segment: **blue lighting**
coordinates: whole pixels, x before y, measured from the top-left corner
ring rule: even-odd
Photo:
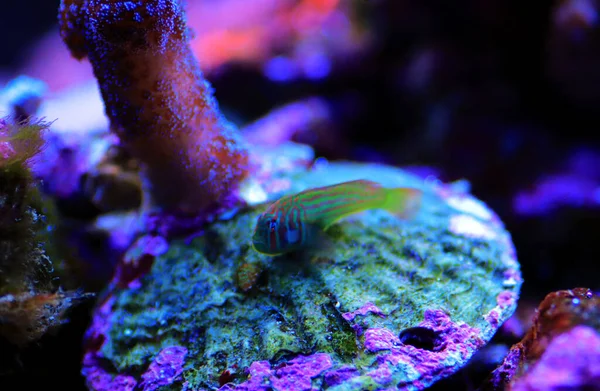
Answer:
[[[316,53],[307,57],[304,63],[304,71],[307,78],[315,80],[322,79],[328,76],[331,70],[331,63],[329,59],[325,54],[320,53]]]
[[[280,56],[273,58],[267,62],[264,68],[264,72],[267,77],[273,81],[280,82],[285,82],[289,81],[293,79],[297,76],[297,71],[296,66],[293,61],[287,58]]]

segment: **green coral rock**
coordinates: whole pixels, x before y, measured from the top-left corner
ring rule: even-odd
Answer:
[[[167,243],[155,238],[141,245],[144,250],[135,262],[154,259],[148,272],[124,289],[112,288],[97,311],[87,339],[96,343],[87,351],[84,370],[90,389],[98,390],[123,385],[141,385],[143,389],[301,390],[320,389],[348,390],[421,389],[456,371],[485,343],[514,310],[522,279],[509,236],[500,221],[487,207],[457,186],[426,182],[402,170],[380,165],[336,163],[294,175],[285,195],[308,188],[364,178],[379,182],[385,186],[414,186],[425,190],[422,209],[413,221],[401,221],[385,211],[375,210],[346,218],[328,231],[334,246],[315,255],[295,254],[272,258],[256,253],[249,244],[256,218],[265,205],[239,212],[228,220],[219,220],[190,242],[179,240]],[[111,363],[112,371],[100,362]]]

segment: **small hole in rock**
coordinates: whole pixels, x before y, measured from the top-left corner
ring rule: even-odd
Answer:
[[[219,386],[221,387],[225,385],[226,384],[233,382],[234,378],[234,373],[227,369],[220,374],[218,381],[219,381]]]
[[[399,338],[403,344],[413,346],[420,349],[431,351],[439,350],[440,341],[439,336],[437,332],[431,329],[424,327],[412,327],[414,328],[405,329],[400,333]]]

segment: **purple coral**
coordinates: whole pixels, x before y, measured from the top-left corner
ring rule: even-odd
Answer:
[[[188,351],[185,347],[177,346],[173,346],[161,350],[148,369],[142,376],[142,381],[140,386],[143,391],[153,391],[162,386],[170,385],[174,380],[180,376],[183,371],[183,364]]]
[[[500,324],[501,314],[504,309],[514,306],[516,306],[517,296],[511,291],[506,290],[499,293],[496,298],[497,306],[494,308],[484,316],[485,320],[491,325],[493,329],[497,329]],[[510,279],[515,278],[513,271],[509,269],[510,270],[504,273],[505,277],[505,285],[510,286],[514,285],[517,282]]]
[[[103,365],[99,355],[93,352],[86,353],[84,357],[82,373],[86,377],[88,386],[91,390],[98,391],[131,391],[135,389],[140,389],[144,391],[152,391],[156,390],[160,387],[172,384],[182,374],[187,349],[179,346],[172,346],[161,350],[149,367],[141,376],[140,383],[135,377],[127,375],[113,375],[103,368]]]
[[[360,308],[352,312],[347,312],[342,314],[343,318],[348,321],[352,321],[356,316],[365,316],[370,313],[372,313],[381,317],[386,317],[382,310],[372,303],[370,301]]]
[[[571,389],[600,390],[600,335],[592,328],[585,326],[578,326],[556,337],[548,346],[543,356],[527,374],[516,383],[512,389],[516,391],[553,391]]]
[[[114,376],[104,370],[98,357],[94,354],[89,353],[84,356],[82,373],[86,378],[88,387],[92,390],[97,391],[133,391],[137,385],[136,379],[131,376],[123,375],[118,375]]]
[[[373,328],[365,331],[364,342],[365,348],[372,352],[376,352],[386,350],[390,352],[378,356],[379,367],[370,373],[374,380],[382,384],[389,382],[392,374],[389,365],[396,366],[401,363],[410,366],[421,377],[443,376],[443,372],[448,371],[448,375],[452,370],[452,365],[441,365],[447,360],[466,359],[485,342],[479,337],[480,331],[465,324],[459,324],[452,322],[450,318],[445,312],[438,310],[425,310],[424,319],[417,327],[429,329],[435,333],[436,340],[432,350],[425,350],[408,344],[402,343],[401,339],[392,332],[383,328]],[[431,368],[439,368],[437,373],[432,373]],[[417,380],[414,384],[420,384]]]
[[[312,389],[312,378],[316,377],[328,369],[333,365],[330,355],[323,353],[318,353],[310,356],[300,355],[279,368],[273,369],[268,361],[262,361],[251,364],[249,371],[249,380],[236,386],[235,391],[265,391],[269,390],[282,391],[307,391]],[[220,389],[225,390],[231,389],[229,386],[225,386]]]
[[[344,383],[346,381],[356,376],[360,376],[360,372],[355,368],[351,366],[342,366],[340,368],[326,372],[324,378],[325,383],[329,386],[332,386]]]
[[[505,308],[511,306],[515,304],[517,299],[515,294],[513,293],[515,292],[507,291],[502,291],[497,297],[497,303],[500,308]]]
[[[521,342],[513,345],[503,363],[493,372],[484,385],[486,390],[533,390],[588,389],[597,390],[596,386],[600,383],[600,366],[595,363],[600,362],[600,337],[597,330],[600,308],[600,297],[593,294],[591,290],[584,288],[574,288],[576,289],[559,291],[548,294],[539,306],[534,316],[533,324]]]

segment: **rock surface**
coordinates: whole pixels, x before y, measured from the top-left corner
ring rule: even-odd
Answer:
[[[600,296],[587,288],[574,288],[576,289],[558,291],[548,294],[538,307],[533,319],[533,324],[524,337],[522,341],[512,346],[502,364],[493,372],[482,387],[482,391],[493,391],[508,390],[517,391],[600,390]]]
[[[338,162],[318,165],[308,171],[293,171],[287,189],[268,194],[269,200],[308,188],[366,177],[387,186],[413,186],[425,189],[423,208],[413,221],[400,221],[385,211],[373,210],[347,218],[327,231],[333,245],[325,251],[269,258],[253,251],[249,241],[258,214],[264,209],[264,203],[216,221],[194,238],[167,241],[163,237],[150,235],[140,238],[117,270],[116,280],[97,309],[88,334],[83,373],[91,390],[123,389],[248,390],[345,390],[422,389],[455,372],[480,348],[486,344],[500,325],[514,312],[522,280],[511,239],[496,215],[468,193],[463,181],[452,186],[419,178],[402,170],[386,166]]]

